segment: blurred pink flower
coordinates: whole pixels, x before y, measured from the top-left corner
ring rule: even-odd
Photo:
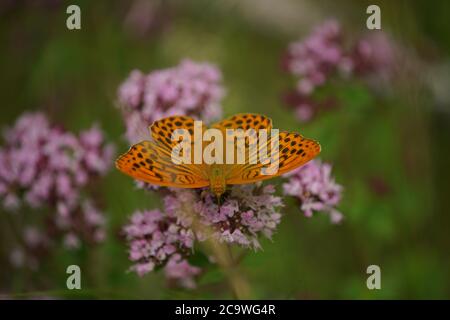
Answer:
[[[304,40],[295,42],[289,45],[286,64],[288,71],[294,75],[300,78],[298,82],[297,88],[300,94],[308,95],[312,93],[316,87],[322,85],[335,69],[342,57],[341,30],[340,26],[335,20],[330,20],[321,25],[314,30],[311,35],[307,36]]]
[[[323,163],[319,160],[313,160],[298,169],[284,176],[289,180],[282,185],[284,194],[296,197],[300,202],[300,208],[307,217],[311,217],[314,212],[321,212],[329,214],[332,223],[338,223],[342,220],[343,216],[336,208],[341,199],[342,188],[339,184],[335,183],[334,179],[331,175],[331,164]]]
[[[190,265],[188,261],[182,258],[181,254],[175,254],[170,257],[164,269],[164,272],[167,279],[177,281],[178,285],[189,289],[193,289],[196,288],[195,277],[201,273],[201,269],[198,267]]]
[[[366,75],[377,74],[386,77],[390,76],[393,66],[395,58],[394,45],[386,33],[380,31],[368,33],[368,35],[358,40],[351,52],[351,59],[353,63],[353,71],[358,75],[364,76]]]
[[[287,72],[294,76],[296,83],[294,93],[289,93],[296,99],[286,99],[286,103],[295,109],[295,115],[302,122],[309,122],[323,107],[323,96],[320,100],[315,93],[321,87],[329,83],[331,79],[337,75],[346,78],[353,76],[370,78],[375,76],[379,79],[387,80],[392,72],[394,57],[394,44],[383,31],[372,32],[368,35],[360,38],[348,48],[344,45],[347,41],[339,23],[334,20],[328,20],[314,29],[311,34],[300,40],[289,44],[283,63]],[[334,100],[334,97],[330,96],[325,100]]]
[[[147,39],[154,34],[164,31],[170,23],[170,6],[167,2],[163,1],[133,0],[135,1],[130,1],[130,6],[124,20],[124,28],[130,36],[143,38]]]
[[[222,76],[219,70],[213,65],[206,63],[197,63],[190,60],[183,60],[179,65],[171,68],[153,71],[147,75],[138,70],[134,70],[118,89],[118,97],[123,113],[125,123],[127,130],[126,137],[132,144],[148,137],[147,127],[158,119],[173,115],[187,115],[208,122],[221,118],[221,101],[224,95],[224,90],[221,84]]]
[[[96,239],[92,235],[100,234],[104,224],[103,215],[88,198],[84,188],[96,177],[104,175],[111,166],[114,149],[113,144],[106,144],[102,131],[96,125],[76,135],[50,123],[43,113],[26,113],[19,117],[13,126],[4,130],[3,134],[5,142],[0,149],[0,200],[6,209],[13,210],[25,205],[34,208],[46,208],[52,212],[51,218],[47,220],[49,230],[38,230],[32,227],[25,229],[24,239],[26,244],[31,247],[43,244],[50,244],[54,239],[55,234],[53,229],[64,236],[64,244],[71,248],[78,247],[83,239],[96,242],[100,237]],[[51,236],[45,233],[51,230]]]

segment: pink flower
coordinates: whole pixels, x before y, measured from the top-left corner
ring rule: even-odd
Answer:
[[[368,35],[358,40],[353,49],[351,55],[354,72],[360,75],[378,74],[386,77],[390,76],[393,66],[395,58],[394,45],[386,33],[380,31],[378,32],[372,32]]]
[[[233,186],[230,192],[224,196],[223,202],[220,207],[214,202],[215,197],[207,190],[198,190],[174,189],[167,192],[164,198],[164,211],[157,210],[137,211],[131,216],[129,224],[123,229],[127,239],[129,250],[129,258],[133,263],[131,269],[141,276],[152,271],[158,266],[163,266],[168,280],[175,280],[179,285],[189,288],[195,287],[194,277],[201,272],[200,268],[190,265],[187,259],[192,253],[195,241],[203,241],[212,238],[218,241],[254,249],[261,248],[257,237],[262,236],[271,238],[280,222],[281,215],[277,210],[283,206],[281,198],[274,195],[275,189],[271,184],[266,186],[252,184],[241,186]],[[194,217],[198,219],[199,226],[194,229],[192,224]]]
[[[278,211],[283,205],[281,198],[274,195],[275,189],[271,184],[264,187],[259,183],[239,186],[233,186],[230,192],[226,194],[220,207],[215,201],[215,197],[209,192],[196,192],[188,190],[175,190],[164,198],[165,207],[167,212],[176,217],[181,224],[189,227],[192,222],[192,213],[199,217],[199,222],[206,228],[197,231],[197,238],[203,240],[212,237],[220,241],[255,249],[261,248],[257,237],[261,235],[270,239],[280,221],[281,215]],[[186,207],[192,207],[190,215],[186,213]]]
[[[304,40],[292,43],[288,48],[287,67],[288,71],[295,75],[300,77],[298,85],[300,93],[307,95],[311,94],[316,86],[322,85],[326,79],[334,70],[342,56],[341,32],[339,24],[335,21],[331,20],[318,27]]]
[[[296,82],[293,98],[287,99],[286,103],[295,109],[295,114],[300,121],[305,122],[312,120],[319,110],[324,109],[324,101],[335,100],[333,96],[324,99],[319,98],[320,94],[316,94],[317,90],[331,82],[332,77],[341,76],[347,79],[351,76],[366,77],[388,78],[392,72],[394,59],[393,44],[383,32],[372,32],[367,36],[361,37],[347,49],[345,35],[337,21],[329,20],[320,25],[304,38],[289,44],[283,64],[288,72],[293,75]]]
[[[119,98],[119,102],[124,105],[131,108],[137,108],[142,102],[144,89],[146,78],[142,72],[138,70],[133,70],[130,74],[128,78],[122,84],[119,89],[118,94]]]
[[[165,265],[175,256],[188,256],[193,248],[193,232],[189,229],[185,228],[177,222],[176,218],[157,210],[149,210],[145,211],[138,211],[133,214],[128,225],[125,226],[123,230],[127,239],[129,246],[129,259],[134,262],[130,270],[134,271],[141,276],[152,271],[154,267],[158,266]]]
[[[283,184],[283,188],[284,194],[296,197],[300,203],[300,208],[308,218],[314,214],[312,213],[321,211],[330,215],[330,219],[332,223],[339,223],[343,217],[341,213],[335,209],[341,200],[342,186],[336,184],[331,174],[331,165],[326,163],[322,163],[318,160],[312,160],[305,165],[294,171],[286,175],[289,181]]]
[[[194,277],[199,275],[201,273],[201,269],[198,267],[190,265],[188,261],[182,258],[181,254],[175,254],[171,256],[164,269],[164,272],[167,279],[176,281],[180,286],[190,289],[195,289],[196,285]]]
[[[118,95],[127,129],[126,135],[129,141],[134,143],[142,140],[148,136],[147,127],[157,120],[161,118],[173,115],[186,115],[201,119],[207,122],[220,118],[221,114],[221,101],[224,95],[224,90],[221,84],[222,77],[220,71],[213,65],[206,63],[197,63],[190,60],[183,60],[179,65],[171,68],[154,71],[146,75],[137,70],[132,71],[130,75],[119,88]]]
[[[80,241],[79,237],[73,233],[69,233],[65,235],[63,242],[64,246],[69,249],[75,249],[79,248],[81,244]]]
[[[84,188],[97,177],[104,175],[111,166],[113,154],[113,145],[105,143],[102,131],[96,126],[82,132],[78,135],[61,129],[61,126],[51,124],[43,113],[26,113],[19,117],[13,126],[5,129],[3,134],[5,142],[0,149],[0,200],[5,208],[12,210],[24,206],[29,206],[33,208],[48,208],[51,213],[45,225],[48,229],[31,226],[24,231],[25,242],[30,246],[35,246],[38,242],[44,246],[50,245],[57,235],[61,235],[66,246],[70,248],[76,248],[80,246],[82,241],[95,241],[100,240],[104,229],[103,215],[95,206]],[[38,241],[37,233],[43,234],[38,237],[47,241]],[[45,235],[52,230],[52,237]]]

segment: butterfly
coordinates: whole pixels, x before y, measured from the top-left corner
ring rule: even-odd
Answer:
[[[162,186],[185,188],[201,188],[209,186],[212,192],[219,198],[226,190],[227,185],[244,184],[257,182],[282,175],[303,165],[319,154],[321,150],[319,143],[294,132],[280,131],[277,138],[272,134],[263,142],[272,157],[271,160],[276,160],[278,164],[278,170],[273,174],[265,174],[264,170],[268,167],[267,163],[253,161],[257,155],[249,146],[252,142],[249,137],[245,137],[245,161],[240,163],[216,163],[208,164],[204,162],[197,164],[193,162],[174,164],[171,157],[173,149],[179,146],[178,142],[171,139],[173,133],[180,129],[184,129],[191,137],[191,147],[193,151],[195,142],[194,135],[195,119],[185,116],[171,116],[154,122],[149,128],[152,139],[151,141],[143,141],[132,146],[127,153],[120,156],[116,161],[116,167],[122,172],[136,179],[151,184]],[[240,129],[244,130],[253,129],[257,135],[263,130],[270,131],[272,127],[272,120],[264,115],[243,113],[235,115],[212,125],[211,128],[217,129],[226,134],[227,129]],[[269,150],[277,150],[273,146],[275,141],[279,143],[276,154]],[[243,150],[238,150],[240,144],[235,144],[235,155]],[[203,147],[208,144],[202,140]],[[203,132],[207,128],[203,126]]]

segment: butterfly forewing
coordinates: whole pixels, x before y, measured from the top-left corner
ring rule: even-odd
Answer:
[[[194,163],[194,148],[195,138],[199,144],[203,146],[202,136],[206,129],[206,126],[202,125],[196,129],[202,128],[196,137],[194,135],[195,119],[187,116],[172,116],[170,117],[164,118],[154,122],[150,127],[151,136],[155,142],[162,147],[167,155],[171,155],[172,151],[181,156],[186,152],[190,155],[189,163]],[[190,145],[188,144],[181,148],[181,143],[184,133],[190,140]],[[174,139],[173,133],[179,133],[178,138]]]
[[[238,154],[242,154],[243,158],[256,160],[254,151],[257,150],[258,135],[261,130],[265,130],[269,133],[272,128],[272,120],[264,115],[247,113],[237,114],[212,125],[212,128],[218,129],[222,132],[224,139],[223,145],[225,146],[223,163],[230,163],[226,158],[226,153],[230,153],[229,147],[234,149],[232,153],[234,154],[233,163],[240,164]],[[227,131],[227,129],[231,129],[231,131]]]
[[[272,120],[264,115],[256,114],[245,113],[243,114],[238,114],[223,120],[213,125],[212,124],[212,128],[217,128],[222,130],[227,129],[241,129],[245,130],[249,129],[253,129],[257,131],[263,129],[270,130],[272,127]]]
[[[165,145],[150,141],[144,141],[131,147],[129,151],[118,158],[116,162],[116,166],[119,170],[136,179],[152,184],[163,186],[168,186],[186,188],[197,188],[207,186],[209,183],[203,172],[202,166],[191,164],[181,164],[177,165],[173,163],[171,158]]]
[[[227,165],[227,173],[226,180],[227,184],[240,184],[249,183],[269,179],[286,173],[297,168],[311,160],[320,153],[320,146],[315,140],[307,139],[296,133],[280,132],[278,138],[279,145],[278,150],[270,148],[274,144],[273,137],[269,137],[267,144],[267,155],[270,156],[270,163],[263,163],[259,161],[255,164],[248,162],[243,165]],[[267,169],[272,168],[274,169],[271,171]]]

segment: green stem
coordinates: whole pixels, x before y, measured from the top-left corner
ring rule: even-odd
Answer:
[[[250,286],[239,267],[239,265],[233,258],[230,246],[222,244],[212,239],[207,241],[208,248],[213,254],[219,266],[221,267],[225,274],[229,283],[232,292],[235,299],[250,299],[251,293]]]

